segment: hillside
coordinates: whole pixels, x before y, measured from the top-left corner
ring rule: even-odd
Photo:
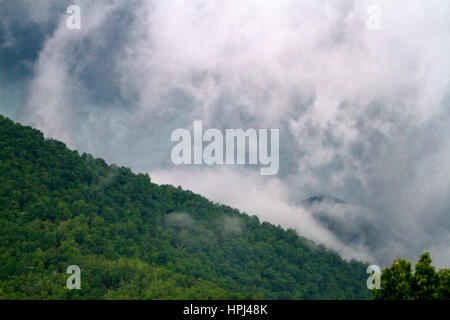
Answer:
[[[216,204],[194,193],[171,186],[154,184],[147,174],[133,174],[130,169],[107,164],[102,160],[67,149],[63,143],[44,138],[42,133],[0,116],[0,299],[235,299],[250,298],[273,299],[365,299],[370,296],[366,284],[366,265],[357,261],[347,262],[336,253],[297,235],[295,231],[260,222],[257,217],[247,215],[227,206]],[[81,267],[81,290],[66,290],[66,267],[75,264]]]

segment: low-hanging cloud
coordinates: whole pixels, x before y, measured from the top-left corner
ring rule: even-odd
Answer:
[[[67,30],[64,2],[42,0],[33,11],[22,1],[3,0],[0,4],[0,52],[16,47],[23,51],[35,51],[35,55],[17,57],[8,64],[1,64],[0,80],[16,88],[22,86],[21,102],[16,104],[18,93],[0,90],[2,101],[21,110],[12,110],[0,105],[2,112],[42,129],[46,135],[63,140],[70,146],[149,174],[158,182],[182,185],[216,200],[255,214],[268,221],[294,228],[301,234],[336,249],[346,257],[356,257],[385,265],[400,255],[414,260],[423,250],[432,251],[436,263],[441,266],[450,264],[450,186],[449,19],[449,1],[200,1],[74,1],[82,8],[81,30]],[[196,168],[190,166],[175,168],[170,161],[170,133],[177,128],[191,128],[194,120],[202,120],[206,128],[280,128],[280,173],[272,178],[257,177],[252,168],[228,167]],[[356,233],[361,219],[374,226],[383,244],[343,241],[315,219],[313,213],[297,204],[300,200],[320,194],[332,195],[345,200],[352,207],[345,210],[338,206],[330,209]],[[28,23],[40,27],[42,38],[39,45],[28,47],[19,40]],[[380,30],[367,28],[367,8],[373,5],[380,7]],[[14,79],[6,77],[13,65],[26,65],[28,71]],[[11,7],[22,13],[5,18]]]

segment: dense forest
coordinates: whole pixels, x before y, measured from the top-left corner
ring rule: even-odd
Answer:
[[[230,207],[213,203],[201,196],[172,186],[153,184],[148,174],[133,174],[130,169],[106,164],[104,160],[70,150],[61,142],[45,138],[40,131],[18,124],[0,115],[0,299],[256,299],[369,299],[370,293],[366,286],[367,264],[355,261],[345,261],[336,253],[299,236],[294,230],[289,230],[264,222]],[[66,270],[69,265],[78,265],[81,269],[81,290],[70,290],[65,286],[68,275]]]
[[[421,255],[412,273],[412,267],[410,262],[401,258],[395,260],[391,267],[384,269],[381,275],[380,290],[372,290],[372,298],[376,300],[450,300],[450,269],[444,268],[436,272],[435,268],[431,265],[432,261],[428,252]]]

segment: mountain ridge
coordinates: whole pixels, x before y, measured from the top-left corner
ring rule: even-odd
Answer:
[[[155,185],[147,174],[133,174],[130,169],[107,164],[104,160],[67,149],[64,143],[51,139],[45,139],[40,131],[16,123],[0,115],[0,209],[0,298],[81,299],[362,299],[369,298],[369,292],[365,285],[367,264],[355,261],[345,261],[337,253],[300,236],[294,230],[281,228],[227,206],[216,204],[201,196],[169,185]],[[66,268],[71,264],[79,265],[82,273],[81,290],[66,290]]]

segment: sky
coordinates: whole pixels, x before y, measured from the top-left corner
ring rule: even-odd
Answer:
[[[437,267],[450,266],[450,92],[449,88],[450,30],[450,3],[446,0],[353,1],[193,0],[154,1],[134,0],[71,1],[59,0],[0,0],[0,113],[20,122],[40,129],[45,135],[65,142],[68,147],[103,158],[108,162],[129,167],[135,172],[147,172],[156,183],[180,186],[275,224],[294,229],[300,234],[337,251],[346,259],[359,259],[384,267],[400,256],[415,262],[421,253],[429,251]],[[232,129],[279,128],[280,170],[275,176],[261,176],[255,166],[229,165],[174,165],[171,161],[171,134],[177,127],[192,130],[194,121],[202,121],[204,128]],[[66,7],[76,4],[81,8],[80,29],[68,29]],[[324,201],[306,207],[302,200],[319,195],[335,197],[344,202]],[[372,26],[374,7],[379,16],[377,28]],[[340,228],[338,233],[323,221],[334,221]]]

